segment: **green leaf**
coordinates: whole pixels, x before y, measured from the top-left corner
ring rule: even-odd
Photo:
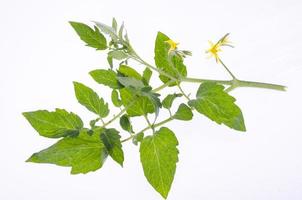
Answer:
[[[90,88],[81,83],[75,82],[74,83],[74,87],[76,96],[80,104],[81,104],[91,111],[103,118],[107,116],[109,113],[108,104],[104,102],[104,100],[98,96],[99,95]]]
[[[242,113],[239,107],[234,103],[236,99],[224,91],[224,86],[215,83],[209,82],[203,82],[200,86],[197,92],[196,97],[197,99],[189,101],[189,105],[195,108],[199,113],[203,114],[212,120],[219,124],[224,124],[229,127],[236,130],[241,131],[246,131],[244,120]]]
[[[151,91],[143,91],[142,90],[141,95],[144,96],[148,97],[151,102],[152,102],[155,112],[155,116],[157,119],[158,113],[159,115],[159,110],[162,106],[161,102],[159,98],[160,95],[156,93],[155,93],[150,90]]]
[[[120,118],[120,125],[122,128],[123,129],[128,132],[133,133],[133,129],[128,115],[124,114],[126,115],[124,115],[121,117]]]
[[[173,54],[173,52],[168,53],[170,46],[166,41],[170,40],[170,38],[164,34],[160,32],[158,32],[155,43],[155,63],[157,67],[170,75],[176,78],[180,76],[184,77],[187,76],[187,72],[186,67],[183,63],[183,58],[176,54]],[[160,79],[165,83],[169,81],[170,81],[170,79],[164,75],[160,75]],[[174,85],[177,83],[174,83],[170,85]]]
[[[173,101],[176,99],[174,98],[180,97],[183,95],[179,93],[178,94],[174,93],[175,94],[170,94],[165,97],[162,102],[163,107],[167,109],[170,109],[172,107]]]
[[[136,79],[132,77],[117,77],[118,80],[120,84],[126,87],[129,87],[139,90],[145,87],[145,86],[141,80]]]
[[[133,144],[138,145],[138,143],[142,141],[144,138],[144,132],[141,132],[135,135],[134,136],[132,140]]]
[[[127,108],[126,110],[128,115],[132,117],[135,116],[140,116],[144,115],[148,113],[153,113],[155,110],[153,104],[148,97],[138,95],[136,91],[132,90],[129,88],[123,88],[121,89],[120,90],[121,99],[123,103],[123,105]]]
[[[89,124],[92,129],[96,127],[96,123],[101,119],[99,118],[91,120],[90,120]]]
[[[111,88],[116,89],[120,88],[119,82],[118,82],[117,78],[117,74],[113,70],[109,70],[99,69],[98,70],[94,70],[89,73],[95,81],[99,83],[110,87]]]
[[[172,131],[166,127],[162,127],[159,131],[157,131],[154,135],[145,137],[142,141],[140,147],[140,157],[144,172],[145,176],[154,189],[162,195],[162,197],[167,198],[169,192],[173,181],[176,169],[176,164],[178,161],[178,151],[177,147],[178,143],[177,139]]]
[[[191,108],[189,108],[186,104],[182,103],[182,105],[181,103],[177,111],[173,117],[174,118],[180,120],[188,121],[192,119],[193,115]]]
[[[117,91],[118,90],[112,90],[111,96],[112,104],[113,102],[114,106],[119,107],[122,105],[122,101],[119,99],[119,95]]]
[[[86,45],[97,49],[98,50],[105,50],[107,47],[107,43],[106,39],[103,34],[100,33],[97,27],[93,27],[96,29],[94,30],[88,26],[82,23],[76,22],[69,22],[74,29],[80,37],[86,44]]]
[[[99,22],[95,22],[94,20],[94,22],[98,28],[100,28],[103,33],[110,35],[111,39],[115,42],[118,41],[118,36],[116,34],[115,30],[111,27],[105,24]]]
[[[108,152],[108,153],[112,158],[114,160],[122,166],[123,166],[124,156],[124,154],[122,149],[122,145],[120,139],[121,137],[116,129],[112,128],[110,129],[104,129],[101,133],[101,138]]]
[[[71,112],[70,114],[66,111],[62,109],[56,109],[56,111],[52,112],[50,112],[46,110],[41,110],[30,112],[24,112],[23,114],[24,116],[29,122],[36,131],[42,136],[52,138],[56,138],[63,137],[69,135],[75,135],[79,133],[79,130],[83,128],[83,123],[81,119],[75,114]]]
[[[120,40],[124,40],[123,35],[124,28],[124,24],[123,22],[119,30],[118,36]]]
[[[128,77],[132,77],[138,80],[142,80],[142,76],[134,69],[128,66],[124,65],[120,65],[119,69],[118,71],[123,74],[123,75]]]
[[[150,81],[152,74],[152,72],[147,66],[143,72],[143,80],[146,85],[148,85]]]
[[[117,32],[117,25],[118,27],[116,19],[114,17],[112,20],[112,27],[115,32]]]
[[[113,68],[113,59],[109,54],[107,57],[107,61],[111,69]]]
[[[116,60],[123,60],[127,58],[128,58],[128,56],[124,51],[120,50],[116,50],[108,52],[108,57],[110,57]]]
[[[43,163],[48,163],[55,164],[61,166],[68,166],[72,167],[71,173],[74,174],[82,173],[85,174],[91,171],[95,171],[102,167],[107,155],[104,148],[104,145],[100,139],[99,134],[98,136],[92,135],[93,136],[88,135],[86,131],[82,131],[78,137],[67,137],[62,139],[55,144],[46,149],[32,155],[26,162]]]

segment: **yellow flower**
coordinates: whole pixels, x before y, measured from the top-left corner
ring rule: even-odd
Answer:
[[[217,63],[218,61],[219,63],[219,57],[218,52],[222,51],[221,50],[221,43],[218,43],[214,44],[213,42],[209,41],[210,47],[206,52],[207,53],[211,54],[210,55],[209,57],[214,57]]]
[[[214,57],[217,63],[221,60],[220,59],[218,53],[222,51],[221,47],[224,46],[226,46],[233,47],[231,42],[230,42],[228,37],[229,35],[229,33],[228,33],[224,35],[218,42],[214,44],[213,42],[209,41],[210,47],[206,52],[207,53],[211,54],[210,55],[209,57]]]
[[[180,43],[177,43],[170,39],[171,40],[164,41],[170,45],[170,50],[169,48],[168,54],[172,53],[171,52],[176,50],[177,49],[177,45]]]

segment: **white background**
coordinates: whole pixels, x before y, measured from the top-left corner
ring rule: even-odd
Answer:
[[[192,122],[176,121],[166,125],[174,130],[179,140],[180,160],[173,185],[169,196],[170,200],[218,200],[222,199],[239,200],[297,200],[302,199],[302,130],[301,126],[302,42],[302,4],[300,0],[287,1],[275,0],[233,1],[201,1],[185,0],[164,1],[156,0],[151,1],[133,0],[123,1],[103,0],[69,1],[55,0],[41,1],[1,0],[0,5],[0,120],[1,126],[0,159],[0,200],[26,200],[33,199],[42,200],[65,199],[76,200],[85,199],[96,200],[100,199],[121,200],[152,200],[161,199],[144,178],[139,159],[138,148],[130,143],[124,144],[125,158],[124,169],[109,159],[99,171],[85,175],[69,175],[69,169],[52,165],[33,164],[24,162],[31,154],[53,144],[55,140],[40,137],[21,115],[22,112],[43,109],[65,108],[78,114],[87,121],[95,116],[77,103],[73,93],[72,80],[80,81],[98,90],[99,94],[108,99],[108,90],[92,81],[88,74],[90,70],[107,67],[104,54],[84,46],[67,22],[71,20],[89,23],[92,19],[110,24],[113,15],[120,21],[125,21],[133,45],[147,61],[153,62],[154,41],[157,31],[162,31],[181,44],[179,48],[192,50],[194,56],[186,60],[189,76],[218,79],[229,79],[225,71],[212,60],[207,60],[204,52],[209,39],[216,40],[227,32],[231,32],[231,39],[237,48],[226,50],[222,57],[225,62],[240,79],[278,83],[288,86],[288,92],[280,92],[261,89],[241,88],[232,92],[244,114],[247,128],[247,133],[241,133],[216,124],[196,112]],[[198,85],[187,85],[183,87],[194,96]],[[156,86],[161,83],[154,77],[152,81]],[[137,125],[136,131],[144,125],[143,121]],[[143,70],[142,66],[136,64],[137,70]]]

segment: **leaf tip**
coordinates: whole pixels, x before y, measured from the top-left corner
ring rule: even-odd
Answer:
[[[93,76],[93,73],[97,70],[91,70],[91,71],[87,73],[92,76]]]
[[[21,114],[26,118],[28,116],[28,112],[22,112]]]
[[[78,23],[74,21],[68,21],[69,24],[73,27]]]
[[[27,162],[35,162],[36,153],[32,154],[27,160],[24,161]]]
[[[74,86],[81,84],[80,83],[76,81],[74,81],[72,82]]]

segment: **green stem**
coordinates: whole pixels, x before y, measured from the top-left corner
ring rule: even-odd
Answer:
[[[229,92],[236,88],[236,87],[233,86],[235,85],[232,85],[230,86],[224,90],[224,91],[228,93]]]
[[[276,90],[282,91],[286,91],[286,86],[274,84],[258,82],[249,81],[245,81],[237,80],[238,82],[238,87],[249,87],[260,88]]]
[[[152,90],[152,92],[157,92],[165,88],[166,87],[167,87],[174,81],[170,81],[166,82],[165,84],[163,84],[160,86]]]
[[[236,78],[234,75],[229,69],[222,61],[220,58],[218,60],[219,62],[226,70],[231,76],[233,79],[237,79]]]
[[[138,134],[146,131],[152,128],[153,126],[154,130],[155,128],[160,126],[173,120],[173,117],[170,117],[166,119],[156,124],[155,124],[151,127],[149,126],[146,127],[140,131],[136,134],[132,135],[129,137],[123,140],[121,140],[121,143],[125,142],[132,139],[133,138]]]
[[[177,84],[177,86],[184,97],[189,101],[190,101],[190,99],[188,95],[186,95],[186,94],[181,87],[180,84]]]
[[[188,77],[184,77],[180,80],[183,82],[197,83],[208,82],[214,82],[219,84],[228,85],[232,85],[232,80],[222,80],[208,79],[192,78]]]
[[[222,80],[204,79],[194,78],[184,77],[186,78],[182,78],[181,81],[186,82],[196,83],[209,82],[214,82],[219,84],[228,85],[233,85],[235,80],[236,82],[236,87],[251,87],[269,89],[283,91],[287,90],[286,89],[286,86],[274,84],[259,82],[246,81],[236,80],[238,79],[232,80]]]
[[[122,115],[126,112],[127,108],[126,106],[125,108],[120,111],[117,115],[113,115],[115,116],[107,122],[103,124],[102,128],[103,126],[103,128],[109,125],[110,124]]]
[[[130,137],[126,138],[123,140],[121,140],[121,143],[127,142],[128,141],[135,137],[136,134],[132,135]]]
[[[104,120],[101,118],[99,118],[103,125],[105,124]]]
[[[146,114],[145,113],[144,117],[147,123],[149,128],[152,129],[153,133],[155,132],[154,129],[153,125],[151,123],[148,118]]]

